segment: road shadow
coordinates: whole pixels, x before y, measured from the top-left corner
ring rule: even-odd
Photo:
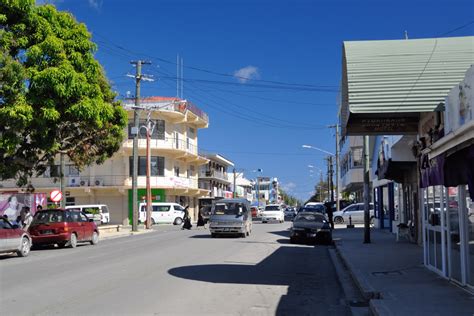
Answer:
[[[277,231],[269,232],[269,233],[289,238],[290,234],[289,230],[283,230],[281,231]]]
[[[197,281],[224,284],[271,285],[288,286],[288,292],[280,298],[276,311],[276,315],[325,315],[329,314],[350,315],[348,307],[341,304],[342,291],[338,285],[334,268],[331,263],[328,252],[327,247],[304,247],[282,246],[262,261],[256,265],[222,264],[199,265],[179,267],[168,270],[169,274],[179,278]]]

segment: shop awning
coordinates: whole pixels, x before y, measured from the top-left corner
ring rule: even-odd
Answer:
[[[349,41],[343,43],[343,56],[341,94],[341,116],[343,135],[398,134],[417,134],[419,112],[431,112],[444,100],[451,88],[463,79],[466,71],[474,62],[474,36],[464,37],[400,40],[366,41]]]

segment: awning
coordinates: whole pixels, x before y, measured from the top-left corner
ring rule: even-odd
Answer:
[[[474,62],[474,36],[462,37],[402,40],[364,41],[351,41],[343,43],[343,55],[341,97],[341,119],[343,135],[402,134],[417,133],[419,112],[431,112],[444,100],[451,88],[463,79],[466,71]]]
[[[378,166],[376,173],[379,179],[385,179],[392,180],[399,183],[404,183],[405,179],[411,172],[416,170],[416,162],[410,161],[394,161],[390,160],[386,161],[382,164]]]

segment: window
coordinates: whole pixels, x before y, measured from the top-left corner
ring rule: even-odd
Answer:
[[[165,138],[165,120],[161,120],[157,119],[159,120],[152,120],[152,123],[156,124],[155,125],[153,131],[151,135],[151,139],[159,139],[164,140]],[[146,128],[141,128],[147,126],[147,121],[145,120],[140,120],[139,124],[140,128],[139,129],[139,133],[138,137],[142,139],[146,138]],[[134,121],[129,121],[128,128],[128,139],[133,139],[133,135],[131,134],[131,130],[134,125]]]
[[[363,165],[363,161],[362,156],[363,152],[363,148],[354,148],[352,151],[353,161],[353,165],[354,167],[358,167]]]
[[[156,156],[152,156],[151,159],[150,163],[151,167],[151,176],[164,176],[164,163],[165,165],[164,157]],[[144,156],[139,156],[138,163],[138,176],[146,176],[146,157]],[[131,178],[133,175],[133,156],[129,156],[129,169],[130,173],[129,174]]]
[[[189,130],[188,131],[191,137],[194,136],[195,132],[195,129],[190,127],[189,126]]]
[[[83,213],[79,213],[79,220],[82,222],[88,222],[88,220],[87,215],[86,217]]]

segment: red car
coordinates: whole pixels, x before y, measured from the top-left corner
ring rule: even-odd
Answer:
[[[99,240],[99,232],[96,224],[83,213],[75,210],[53,209],[48,209],[36,213],[29,229],[29,231],[35,246],[56,244],[60,247],[66,247],[75,248],[79,242],[89,242],[93,245],[97,244]]]
[[[3,218],[0,218],[0,253],[9,253],[16,252],[19,257],[25,257],[29,254],[31,246],[31,238],[28,233],[19,228],[17,225],[13,225],[7,220]]]

